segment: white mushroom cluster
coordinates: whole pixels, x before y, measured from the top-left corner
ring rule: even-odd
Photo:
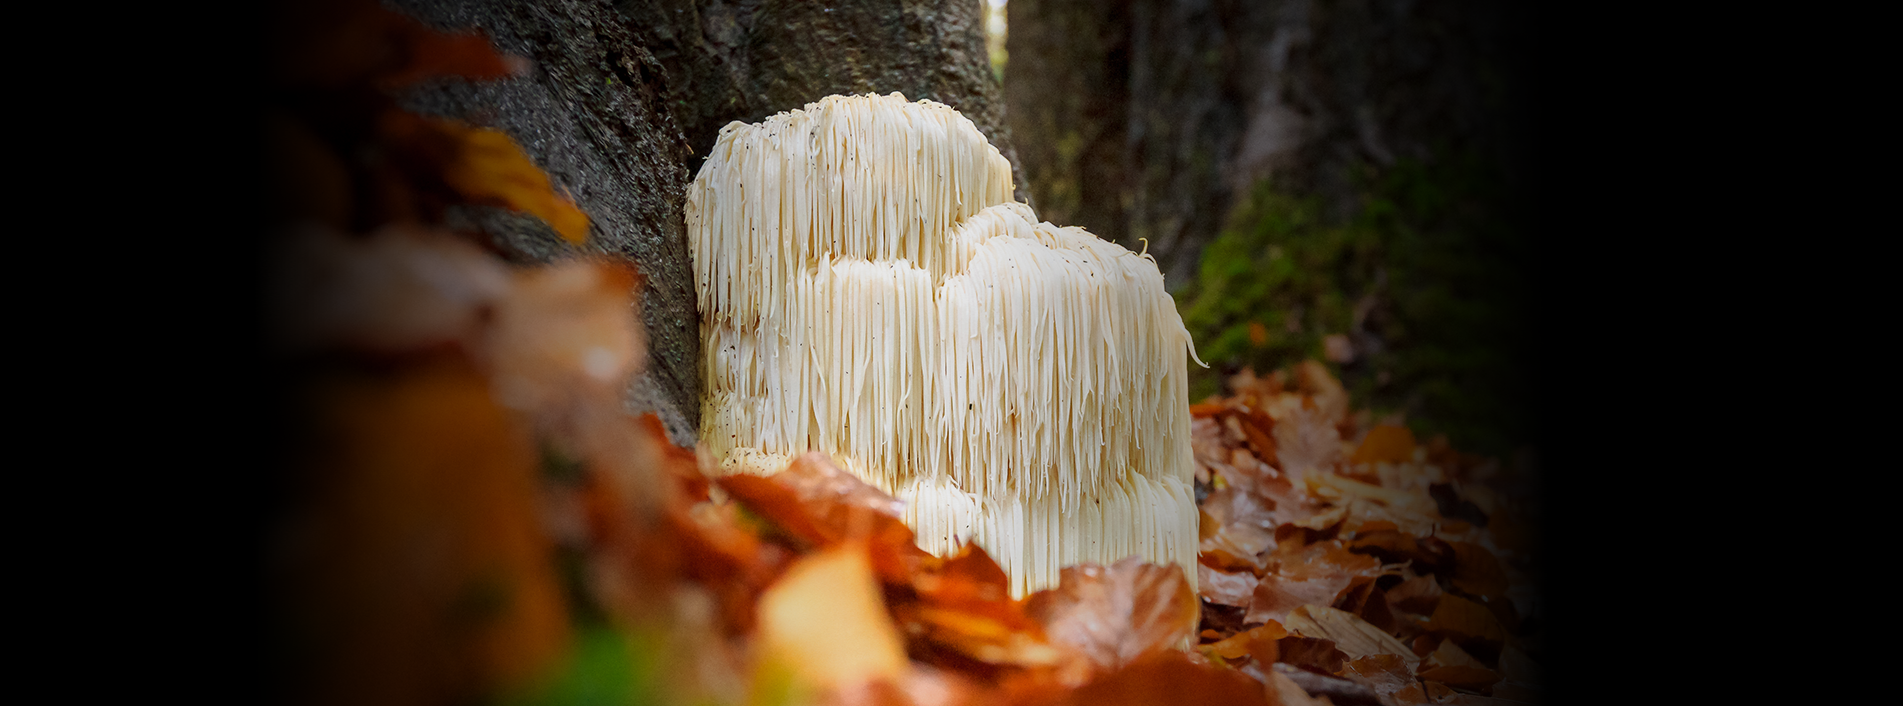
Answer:
[[[1194,583],[1198,517],[1193,495],[1186,361],[1194,349],[1154,262],[1076,228],[1039,223],[1028,206],[1013,202],[1010,165],[969,120],[945,105],[893,95],[833,96],[755,124],[730,123],[690,187],[686,210],[706,356],[702,438],[727,472],[774,473],[800,452],[817,451],[908,504],[906,518],[926,551],[945,554],[963,540],[984,547],[1011,576],[1016,596],[1055,585],[1062,567],[1084,562],[1108,564],[1130,555],[1181,565]]]

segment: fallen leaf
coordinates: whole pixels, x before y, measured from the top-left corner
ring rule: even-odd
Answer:
[[[1266,665],[1261,667],[1251,664],[1244,668],[1245,673],[1249,673],[1263,683],[1268,697],[1271,702],[1280,706],[1332,706],[1328,699],[1315,699],[1299,684],[1286,673]]]
[[[1291,665],[1319,673],[1334,674],[1340,671],[1349,657],[1332,640],[1291,634],[1276,641],[1276,663]]]
[[[1195,664],[1184,654],[1172,651],[1149,653],[1122,668],[1104,675],[1076,689],[1059,703],[1083,706],[1150,705],[1171,703],[1251,706],[1269,706],[1272,702],[1266,698],[1262,685],[1237,671],[1212,666]],[[1283,701],[1284,706],[1304,706],[1310,702]]]
[[[1490,598],[1504,597],[1508,586],[1508,578],[1498,559],[1486,547],[1466,542],[1449,542],[1454,554],[1454,565],[1450,580],[1454,587],[1469,594]]]
[[[1399,464],[1412,460],[1416,443],[1412,432],[1402,425],[1382,424],[1374,427],[1363,439],[1348,461],[1352,464],[1381,463]]]
[[[1334,704],[1340,706],[1382,706],[1377,694],[1365,686],[1350,680],[1327,674],[1321,674],[1286,663],[1272,664],[1272,671],[1275,675],[1284,677],[1321,703]]]
[[[384,178],[397,180],[387,186],[409,189],[406,195],[391,195],[385,202],[393,217],[434,215],[439,218],[445,206],[460,204],[490,205],[527,213],[541,218],[571,245],[584,244],[590,221],[570,197],[558,194],[549,178],[506,133],[453,120],[422,116],[398,110],[387,110],[377,118],[377,140],[390,151],[390,170]]]
[[[1246,656],[1253,656],[1262,664],[1272,664],[1278,659],[1279,653],[1276,647],[1276,642],[1289,635],[1280,623],[1270,622],[1210,644],[1201,646],[1200,651],[1206,654],[1227,659],[1239,659]]]
[[[1454,687],[1477,690],[1486,689],[1500,680],[1500,676],[1491,670],[1479,667],[1461,666],[1441,666],[1424,670],[1417,675],[1424,681],[1444,683]]]
[[[783,471],[770,476],[736,474],[719,477],[715,482],[736,500],[774,524],[788,536],[808,546],[825,546],[853,537],[874,535],[879,527],[895,524],[902,529],[902,503],[836,466],[822,455],[809,453],[795,458]]]
[[[1295,479],[1302,478],[1308,474],[1331,466],[1341,453],[1340,437],[1331,417],[1304,409],[1298,409],[1275,425],[1272,434],[1278,465],[1284,473]]]
[[[1253,596],[1245,621],[1252,623],[1268,621],[1286,621],[1292,612],[1304,605],[1329,603],[1353,578],[1346,576],[1316,576],[1303,579],[1293,579],[1271,574],[1260,581]]]
[[[1409,702],[1401,694],[1412,688],[1418,691],[1418,684],[1409,667],[1399,655],[1377,654],[1351,660],[1344,665],[1342,676],[1368,688],[1378,696],[1396,704],[1407,703],[1417,703],[1425,700],[1424,693],[1417,701]]]
[[[1505,633],[1497,619],[1487,607],[1453,594],[1443,594],[1430,617],[1428,628],[1469,644],[1482,643],[1497,646],[1505,640]]]
[[[1335,423],[1346,418],[1349,408],[1349,399],[1345,389],[1322,363],[1312,360],[1305,360],[1295,368],[1299,388],[1313,398],[1321,419],[1326,421],[1332,429]]]
[[[1312,604],[1303,606],[1291,612],[1285,624],[1291,634],[1332,640],[1340,650],[1351,659],[1378,654],[1391,654],[1399,657],[1411,667],[1420,661],[1407,645],[1354,614],[1325,606]]]
[[[1223,605],[1246,607],[1252,602],[1256,587],[1260,580],[1255,574],[1248,572],[1226,572],[1212,568],[1205,564],[1198,563],[1198,592],[1203,599],[1212,603]]]
[[[1438,582],[1430,575],[1419,575],[1405,580],[1387,591],[1386,595],[1391,607],[1404,611],[1424,616],[1432,614],[1443,592]]]
[[[1185,645],[1195,633],[1200,605],[1179,566],[1150,564],[1132,556],[1107,567],[1087,563],[1061,570],[1058,587],[1034,593],[1025,600],[1025,612],[1043,628],[1050,641],[1074,647],[1101,668],[1114,669],[1152,651]]]
[[[864,545],[848,543],[811,554],[795,562],[760,598],[757,641],[767,663],[785,665],[797,681],[823,689],[859,684],[875,679],[900,678],[909,666],[901,640],[888,615]]]

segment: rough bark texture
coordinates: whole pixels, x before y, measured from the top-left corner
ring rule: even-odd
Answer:
[[[1005,95],[1040,215],[1059,223],[1079,225],[1134,249],[1144,237],[1174,290],[1189,282],[1204,246],[1221,228],[1236,200],[1262,178],[1291,193],[1321,195],[1335,219],[1346,219],[1357,207],[1357,169],[1392,165],[1399,158],[1430,159],[1434,150],[1476,148],[1508,161],[1516,160],[1517,98],[1505,94],[1518,84],[1518,22],[1509,9],[1489,1],[1419,3],[1406,0],[1198,0],[1011,0]]]
[[[821,3],[804,0],[623,0],[618,6],[670,75],[667,95],[697,155],[689,164],[695,171],[722,127],[733,121],[756,122],[775,113],[798,108],[827,95],[900,92],[910,100],[930,99],[960,110],[1012,162],[1021,198],[1027,193],[1006,121],[1004,103],[986,55],[982,0],[843,0]]]
[[[911,99],[933,99],[961,110],[1016,165],[1001,96],[986,57],[980,0],[843,0],[823,4],[789,0],[691,3],[684,0],[548,0],[531,4],[501,0],[398,0],[395,7],[442,29],[484,31],[502,52],[531,59],[534,68],[523,78],[491,82],[447,81],[411,91],[402,100],[411,109],[507,131],[593,221],[588,248],[633,259],[646,278],[640,301],[651,347],[647,371],[630,384],[629,409],[659,413],[676,443],[692,445],[698,425],[701,363],[699,331],[683,217],[684,190],[723,125],[736,120],[752,122],[835,93],[901,92]],[[523,262],[547,261],[567,251],[551,229],[534,219],[485,208],[454,214],[489,235],[500,250]]]
[[[1222,378],[1246,365],[1261,370],[1328,355],[1349,387],[1378,410],[1402,412],[1472,448],[1498,449],[1526,430],[1529,236],[1524,215],[1528,29],[1523,9],[1495,0],[1112,0],[1010,0],[1004,92],[1039,215],[1154,254],[1210,372],[1192,371],[1192,394],[1212,393]],[[1353,345],[1324,350],[1323,341],[1342,335]]]

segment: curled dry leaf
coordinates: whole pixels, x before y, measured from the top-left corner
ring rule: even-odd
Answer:
[[[1411,666],[1419,661],[1408,646],[1381,629],[1377,628],[1354,614],[1321,605],[1305,605],[1291,612],[1285,625],[1292,634],[1332,640],[1351,659],[1380,654],[1395,655]]]
[[[853,536],[870,536],[879,524],[898,523],[902,529],[902,503],[837,467],[822,455],[810,453],[795,458],[782,472],[769,476],[737,474],[719,477],[715,482],[736,500],[774,524],[789,536],[809,546],[826,546]]]
[[[1419,688],[1410,668],[1399,655],[1378,654],[1365,656],[1346,662],[1342,673],[1343,677],[1367,687],[1386,702],[1396,704],[1418,703],[1425,700],[1424,696],[1411,702],[1402,694],[1411,687],[1418,692]]]
[[[1279,657],[1278,641],[1288,636],[1287,632],[1279,623],[1269,622],[1199,648],[1200,653],[1213,657],[1231,660],[1253,657],[1262,664],[1273,664]]]
[[[1386,596],[1391,607],[1399,610],[1424,616],[1432,614],[1443,592],[1438,582],[1430,575],[1419,575],[1407,579],[1387,591]]]
[[[1059,587],[1030,595],[1025,602],[1026,613],[1041,626],[1052,641],[1077,649],[1100,668],[1115,669],[1149,652],[1186,645],[1193,634],[1200,614],[1198,602],[1179,566],[1150,564],[1132,556],[1108,567],[1086,564],[1061,570]]]
[[[1505,632],[1494,614],[1485,606],[1453,594],[1444,594],[1439,600],[1429,620],[1428,629],[1438,632],[1472,646],[1478,644],[1498,646],[1505,640]]]
[[[926,644],[914,654],[931,654],[944,649],[985,664],[1028,667],[1057,665],[1064,657],[1063,652],[1049,644],[1040,628],[1009,595],[1009,581],[1003,570],[978,545],[966,544],[953,557],[939,561],[924,561],[921,569],[913,572],[911,582],[919,600],[894,606],[896,615],[908,634]]]
[[[590,224],[588,218],[570,198],[556,193],[550,180],[506,133],[456,121],[391,110],[380,115],[377,124],[378,139],[391,148],[392,167],[403,172],[405,181],[416,183],[409,196],[417,201],[408,207],[422,211],[414,216],[440,211],[449,204],[474,204],[496,206],[530,214],[545,220],[568,244],[584,244]]]
[[[1198,592],[1204,600],[1220,605],[1246,607],[1250,605],[1260,579],[1251,572],[1229,572],[1221,571],[1200,563],[1198,563]]]

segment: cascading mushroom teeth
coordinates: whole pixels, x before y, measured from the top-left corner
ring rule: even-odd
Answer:
[[[930,101],[909,102],[898,95],[833,96],[755,124],[728,124],[689,190],[686,213],[706,355],[702,440],[721,461],[723,472],[771,473],[809,449],[827,454],[853,474],[907,502],[907,518],[924,549],[943,554],[962,541],[977,542],[1006,569],[1017,595],[1055,585],[1061,567],[1083,562],[1108,564],[1132,554],[1182,566],[1194,584],[1198,516],[1193,497],[1186,368],[1191,342],[1154,262],[1081,230],[1038,222],[1028,206],[1013,202],[1009,162],[956,110]]]

